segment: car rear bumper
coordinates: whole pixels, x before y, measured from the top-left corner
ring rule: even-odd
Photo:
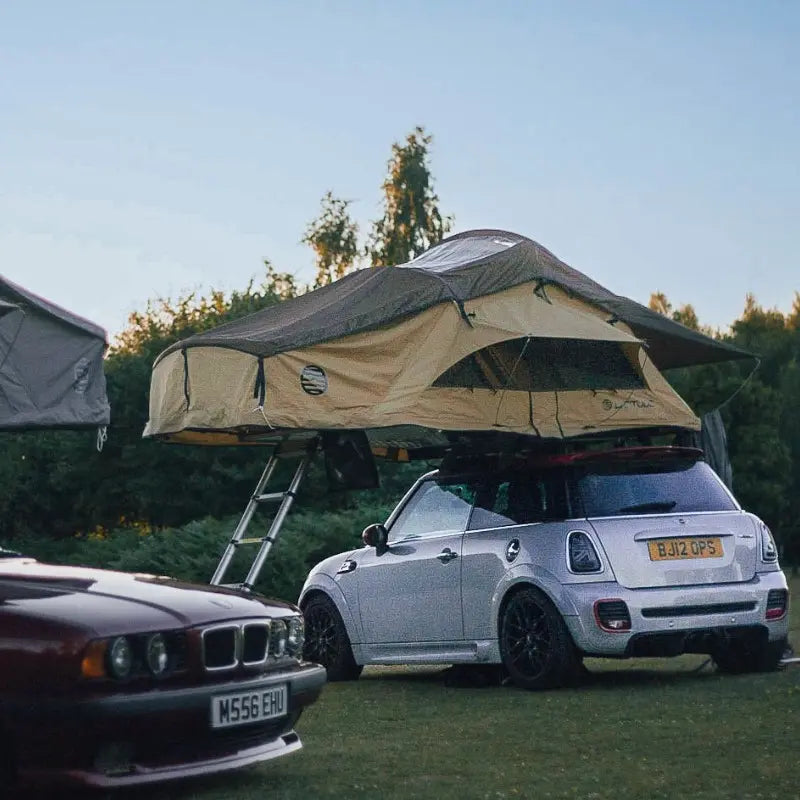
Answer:
[[[624,657],[643,654],[641,644],[650,634],[663,634],[664,652],[646,653],[653,655],[670,655],[682,652],[708,652],[714,637],[736,635],[737,631],[758,632],[773,643],[788,636],[788,612],[775,621],[766,618],[767,595],[771,589],[788,589],[784,575],[777,571],[757,575],[753,580],[744,583],[627,590],[614,581],[564,586],[566,596],[578,613],[564,617],[576,646],[587,655]],[[604,600],[622,600],[629,610],[631,629],[623,631],[607,631],[601,627],[595,615],[595,603]],[[685,643],[686,649],[681,650],[681,642]]]
[[[303,709],[317,698],[325,682],[325,669],[317,665],[305,664],[296,669],[282,670],[255,678],[186,688],[167,689],[78,700],[40,700],[10,712],[10,727],[14,732],[18,782],[25,786],[59,784],[115,788],[216,773],[280,757],[303,747],[293,728]],[[257,692],[283,684],[287,687],[287,712],[281,717],[217,729],[210,725],[211,697],[233,693]]]

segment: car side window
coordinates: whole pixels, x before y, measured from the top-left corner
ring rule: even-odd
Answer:
[[[412,538],[416,539],[448,532],[463,532],[466,528],[476,495],[475,485],[468,482],[454,482],[432,479],[422,483],[405,505],[391,526],[389,532],[389,540],[394,541]]]
[[[568,515],[565,483],[559,474],[549,472],[536,474],[525,472],[501,480],[493,484],[477,502],[470,520],[470,530],[566,519]]]

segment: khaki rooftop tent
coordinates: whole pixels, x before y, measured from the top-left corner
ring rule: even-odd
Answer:
[[[547,442],[626,431],[697,431],[701,423],[661,374],[660,370],[750,356],[742,351],[680,325],[602,287],[526,237],[499,230],[476,230],[450,237],[407,264],[360,270],[324,287],[175,344],[158,356],[152,373],[149,420],[143,435],[172,442],[221,445],[274,444],[275,449],[210,582],[219,584],[240,544],[260,545],[242,589],[251,589],[285,518],[309,461],[318,448],[325,452],[328,475],[337,479],[355,464],[356,479],[341,482],[349,488],[368,486],[372,454],[393,457],[400,453],[442,455],[458,437],[473,447],[484,437],[502,437],[505,445],[522,435],[524,443]],[[279,457],[303,454],[288,491],[265,493]],[[266,536],[247,539],[244,533],[258,504],[281,502]]]
[[[103,362],[106,345],[106,335],[103,329],[45,300],[0,276],[0,430],[102,427],[109,423],[110,410],[107,398]]]
[[[151,382],[150,417],[144,435],[184,443],[225,444],[269,440],[284,431],[366,429],[374,446],[393,443],[399,426],[415,426],[438,431],[495,431],[558,439],[642,427],[699,429],[697,418],[666,382],[659,370],[747,356],[742,351],[693,331],[603,287],[566,265],[531,239],[503,231],[479,230],[452,236],[405,265],[360,270],[332,284],[175,344],[156,359]]]

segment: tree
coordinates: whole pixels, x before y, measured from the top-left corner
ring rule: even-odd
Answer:
[[[651,294],[648,305],[649,309],[667,317],[671,317],[673,309],[671,303],[663,292],[656,292]]]
[[[358,225],[349,217],[348,208],[351,202],[333,196],[332,192],[328,191],[321,200],[321,213],[307,227],[302,242],[310,245],[316,254],[317,273],[314,286],[322,286],[342,277],[354,267],[358,254]]]
[[[792,309],[788,318],[787,323],[792,330],[800,332],[800,292],[795,291]]]
[[[675,310],[672,305],[663,292],[657,292],[651,294],[648,306],[651,310],[668,317],[694,330],[701,330],[701,328],[698,317],[694,308],[691,304],[685,304]],[[706,328],[702,331],[710,335],[714,334],[710,329]]]
[[[727,431],[736,495],[744,507],[760,516],[773,529],[787,563],[800,564],[800,438],[800,424],[796,410],[800,405],[800,331],[796,326],[800,303],[796,296],[794,314],[786,317],[776,309],[763,309],[752,294],[747,294],[743,315],[732,323],[730,335],[716,334],[699,325],[693,309],[687,304],[676,312],[664,294],[651,295],[650,308],[683,323],[730,342],[757,355],[761,361],[758,370],[752,375],[753,363],[747,359],[669,371],[667,378],[699,415],[720,407]]]
[[[405,263],[441,240],[452,224],[452,217],[442,216],[438,206],[439,200],[433,189],[433,181],[429,166],[429,151],[433,137],[418,126],[406,138],[405,143],[395,143],[392,147],[392,156],[388,163],[388,174],[383,184],[383,218],[374,222],[367,251],[373,267]]]

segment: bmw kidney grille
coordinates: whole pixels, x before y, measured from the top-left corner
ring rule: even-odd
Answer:
[[[247,666],[259,665],[265,663],[268,655],[270,620],[262,620],[218,625],[202,630],[203,662],[206,671],[216,671],[233,669],[240,664]]]

